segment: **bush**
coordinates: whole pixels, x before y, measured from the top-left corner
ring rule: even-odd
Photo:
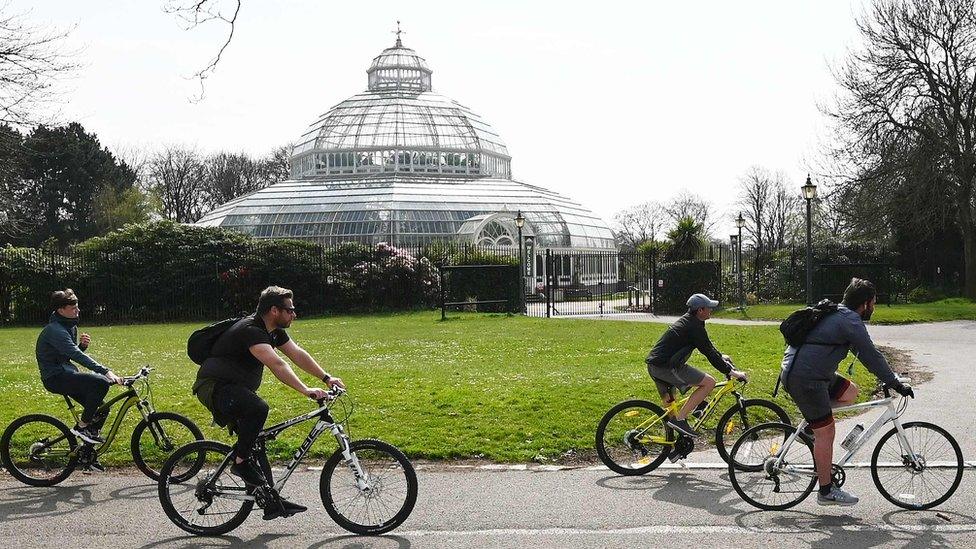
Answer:
[[[687,309],[686,303],[689,296],[695,293],[703,293],[713,296],[718,295],[719,286],[721,282],[721,263],[716,260],[693,260],[662,263],[658,269],[658,277],[664,281],[664,286],[658,292],[658,299],[655,309],[657,313],[679,314],[684,313]]]
[[[917,286],[908,292],[907,299],[909,303],[925,303],[942,300],[946,297],[940,290],[924,286]]]

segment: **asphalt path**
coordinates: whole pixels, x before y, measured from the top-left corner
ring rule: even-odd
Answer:
[[[850,467],[846,488],[862,498],[853,508],[818,507],[813,496],[789,512],[764,512],[753,509],[733,492],[724,469],[708,466],[717,460],[712,450],[692,454],[687,468],[667,467],[641,477],[620,477],[599,466],[559,469],[539,467],[418,465],[420,495],[412,516],[390,536],[375,538],[350,536],[331,521],[319,502],[317,470],[299,471],[288,483],[284,495],[311,508],[307,513],[265,523],[258,510],[232,534],[218,538],[197,538],[181,531],[162,514],[154,485],[138,473],[75,474],[57,488],[27,488],[0,472],[0,547],[393,547],[632,547],[637,546],[740,547],[976,547],[976,468],[968,467],[956,495],[937,510],[921,512],[900,511],[876,492],[868,468]],[[934,379],[920,386],[904,420],[930,420],[948,429],[962,445],[965,460],[976,461],[976,425],[973,394],[976,378],[972,357],[976,348],[976,322],[954,322],[907,326],[877,326],[870,329],[876,342],[911,351],[914,361],[934,374]],[[841,422],[840,433],[865,420],[864,416]],[[854,461],[869,461],[867,453]]]

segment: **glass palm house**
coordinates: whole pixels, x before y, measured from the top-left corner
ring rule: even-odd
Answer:
[[[315,121],[294,147],[290,160],[291,178],[226,203],[209,212],[197,224],[238,230],[260,238],[310,239],[328,246],[347,242],[373,243],[386,242],[397,246],[416,246],[443,241],[518,248],[518,232],[514,218],[520,210],[525,220],[522,232],[528,254],[526,265],[530,280],[542,281],[544,249],[552,249],[554,254],[570,251],[606,251],[616,250],[613,235],[604,221],[583,206],[557,193],[512,179],[511,156],[497,132],[467,107],[431,90],[431,70],[414,50],[404,47],[399,36],[394,46],[377,55],[368,69],[368,90],[340,102]],[[571,271],[587,271],[586,261],[574,266],[558,257],[555,263],[559,282],[570,282]],[[590,273],[572,272],[572,280],[585,284]]]

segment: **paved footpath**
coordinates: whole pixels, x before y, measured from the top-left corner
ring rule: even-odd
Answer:
[[[788,512],[763,512],[750,508],[732,491],[725,470],[698,466],[715,460],[711,451],[693,454],[690,468],[664,468],[642,477],[619,477],[600,467],[550,471],[540,468],[419,466],[420,496],[414,514],[393,535],[377,538],[349,536],[332,522],[317,500],[318,471],[300,471],[288,484],[286,495],[311,507],[306,514],[264,523],[257,512],[229,536],[207,539],[190,536],[173,526],[160,511],[154,486],[139,474],[74,475],[61,486],[47,489],[24,487],[0,473],[0,547],[334,547],[338,548],[515,547],[629,547],[642,546],[729,547],[976,547],[976,469],[968,467],[956,495],[937,511],[911,512],[897,509],[878,495],[866,468],[849,469],[847,486],[862,499],[854,508],[819,508],[811,498]],[[976,419],[973,394],[976,383],[976,322],[870,328],[877,342],[912,351],[915,361],[935,372],[935,378],[921,387],[905,418],[932,420],[950,430],[963,447],[965,460],[976,461]]]

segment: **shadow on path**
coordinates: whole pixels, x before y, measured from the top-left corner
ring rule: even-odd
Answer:
[[[269,543],[281,538],[288,537],[293,534],[277,534],[265,533],[248,540],[244,540],[238,537],[229,535],[210,537],[205,537],[190,535],[171,537],[141,546],[141,549],[160,547],[199,548],[209,547],[233,549],[242,549],[247,548],[260,549],[267,548]]]
[[[672,471],[666,473],[648,474],[641,476],[609,476],[595,481],[599,487],[616,490],[649,491],[653,499],[673,504],[703,510],[715,516],[733,516],[742,512],[733,506],[744,503],[738,498],[726,498],[733,492],[730,484],[707,481],[692,472]]]
[[[400,536],[390,535],[374,536],[345,535],[331,538],[311,545],[307,549],[337,548],[338,549],[361,549],[372,548],[409,549],[411,545],[410,541]]]
[[[5,489],[0,497],[0,523],[19,520],[29,520],[67,514],[90,506],[96,503],[89,488],[95,484],[85,484],[77,486],[31,487]]]

